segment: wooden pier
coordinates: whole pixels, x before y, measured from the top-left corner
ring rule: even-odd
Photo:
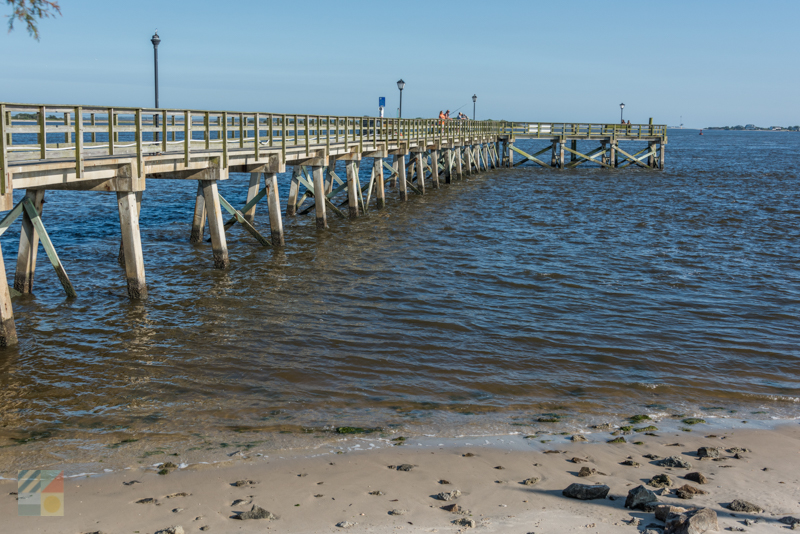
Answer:
[[[121,234],[120,263],[125,267],[128,295],[135,299],[147,298],[147,290],[139,226],[139,212],[147,179],[197,180],[197,193],[189,240],[192,244],[203,240],[207,221],[215,267],[224,269],[230,263],[224,231],[238,223],[265,247],[284,247],[283,216],[292,217],[314,212],[317,227],[326,229],[329,213],[342,218],[355,218],[385,206],[388,185],[401,202],[409,199],[409,191],[416,195],[474,174],[501,167],[517,167],[526,164],[554,169],[568,169],[588,164],[614,170],[633,166],[649,170],[664,169],[667,126],[650,124],[625,125],[384,118],[188,110],[18,104],[0,103],[0,211],[9,211],[0,222],[1,236],[19,216],[23,218],[13,290],[23,294],[32,292],[39,241],[57,272],[68,298],[78,295],[45,230],[41,215],[46,189],[112,192],[117,195]],[[218,193],[217,182],[228,179],[231,173],[250,173],[246,205],[235,207]],[[10,292],[7,283],[0,283],[0,345],[7,346],[17,342]],[[289,166],[293,169],[286,208],[282,214],[277,177]],[[253,224],[256,207],[265,197],[270,227],[268,238]],[[542,144],[542,149],[530,154],[515,146],[516,139],[531,139]],[[361,184],[359,168],[365,159],[371,170],[369,182]],[[344,178],[335,173],[336,161],[345,161]],[[14,205],[13,190],[26,190],[23,198]],[[598,146],[579,152],[578,141]],[[0,249],[0,275],[7,276]],[[231,216],[226,222],[223,211]]]

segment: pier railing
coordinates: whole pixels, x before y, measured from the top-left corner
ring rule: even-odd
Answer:
[[[259,160],[262,152],[281,151],[285,160],[287,151],[302,152],[309,157],[313,150],[334,145],[348,149],[363,151],[386,143],[415,145],[442,142],[464,142],[475,139],[504,136],[534,138],[616,136],[630,138],[648,138],[666,135],[666,125],[624,125],[572,123],[541,123],[525,122],[387,118],[250,112],[24,104],[0,103],[0,169],[5,170],[9,164],[47,160],[75,160],[76,178],[81,178],[86,159],[136,155],[141,162],[147,156],[182,152],[187,161],[192,152],[212,151],[223,153],[223,166],[227,166],[228,154],[237,151],[246,151]],[[0,194],[6,194],[6,181],[0,179]]]

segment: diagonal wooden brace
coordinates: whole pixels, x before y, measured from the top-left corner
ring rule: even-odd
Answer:
[[[654,170],[648,166],[626,152],[617,146],[616,149],[617,152],[622,154],[625,158],[631,162],[636,164],[643,168],[650,170]],[[650,154],[647,154],[640,159],[643,159]]]
[[[41,242],[50,261],[53,266],[60,281],[68,297],[76,297],[77,295],[71,283],[43,224],[39,213],[31,201],[29,197],[25,196],[20,203],[29,217],[39,236]]]
[[[510,149],[518,153],[527,159],[547,168],[551,168],[552,167],[534,156],[545,152],[551,150],[551,146],[539,152],[535,155],[531,155],[519,149],[513,145],[509,145],[509,149]],[[522,164],[525,160],[524,160],[518,164]]]
[[[220,195],[219,196],[220,203],[230,214],[234,216],[237,222],[238,222],[265,247],[270,247],[273,245],[259,233],[246,218],[242,212],[233,208],[229,202]]]
[[[591,157],[569,148],[562,144],[563,150],[578,156],[582,158],[586,161],[592,161],[598,163],[603,166],[608,168],[612,168],[611,166],[601,161],[596,160],[595,158],[601,154],[598,153]]]

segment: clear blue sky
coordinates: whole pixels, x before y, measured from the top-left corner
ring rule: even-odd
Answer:
[[[644,2],[640,1],[462,1],[410,0],[390,2],[332,1],[186,0],[60,0],[64,16],[41,22],[41,42],[34,41],[19,24],[13,33],[0,32],[0,100],[10,102],[153,106],[153,52],[149,39],[157,27],[162,40],[159,50],[161,107],[360,115],[377,113],[377,97],[387,96],[387,115],[394,116],[398,99],[396,81],[401,77],[407,82],[403,97],[404,117],[433,116],[441,109],[461,107],[472,115],[471,94],[478,94],[478,118],[547,121],[618,121],[620,101],[626,103],[625,116],[635,122],[679,123],[681,114],[687,127],[731,124],[790,125],[800,124],[800,31],[800,0]],[[3,2],[0,14],[10,13]]]

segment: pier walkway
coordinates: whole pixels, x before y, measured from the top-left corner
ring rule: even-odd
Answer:
[[[125,267],[128,294],[133,299],[146,298],[147,292],[138,218],[147,179],[197,180],[197,195],[189,239],[193,243],[202,242],[207,221],[215,267],[224,268],[229,264],[225,230],[239,223],[265,247],[284,246],[283,218],[314,212],[317,226],[326,229],[328,214],[351,219],[385,206],[387,186],[393,188],[399,200],[407,201],[410,193],[424,195],[426,190],[490,169],[528,165],[564,170],[588,164],[614,170],[634,166],[649,170],[664,169],[667,132],[665,125],[644,124],[630,125],[386,118],[139,108],[120,108],[0,103],[0,211],[9,211],[0,222],[0,236],[19,217],[23,218],[13,292],[31,293],[40,240],[69,298],[77,294],[42,223],[41,211],[45,190],[114,191],[118,204],[121,230],[120,263]],[[235,207],[218,193],[217,182],[228,179],[231,173],[250,173],[246,205]],[[0,345],[7,346],[17,341],[9,286],[0,280]],[[271,227],[267,238],[254,225],[255,208],[265,198]],[[278,193],[278,173],[285,173],[288,165],[293,171],[284,213]],[[530,154],[515,146],[516,139],[540,140],[543,148]],[[366,161],[371,167],[370,180],[361,184],[359,168]],[[345,161],[345,177],[335,173],[336,161]],[[596,144],[591,150],[578,151],[578,141]],[[26,190],[23,198],[14,205],[13,190]],[[0,275],[7,280],[0,250]],[[223,220],[223,210],[231,215],[228,221]]]

